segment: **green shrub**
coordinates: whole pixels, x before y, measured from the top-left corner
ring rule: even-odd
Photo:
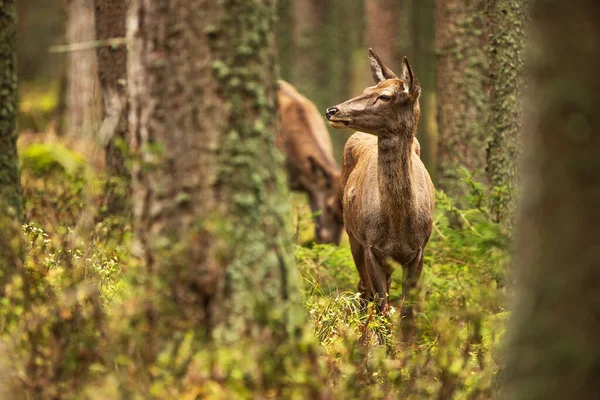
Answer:
[[[409,344],[400,341],[401,268],[395,268],[390,296],[392,310],[386,318],[376,313],[373,304],[363,305],[356,291],[357,275],[347,239],[340,246],[310,244],[313,233],[312,216],[302,196],[293,196],[296,240],[295,256],[304,282],[306,307],[314,334],[295,347],[274,354],[255,354],[244,344],[214,352],[209,346],[193,353],[189,344],[195,332],[174,337],[171,352],[161,355],[158,365],[146,366],[130,351],[143,310],[143,303],[132,291],[131,279],[136,279],[136,259],[130,254],[131,226],[118,218],[96,220],[102,201],[103,178],[93,175],[79,156],[58,145],[30,147],[22,153],[23,185],[27,222],[24,226],[26,282],[16,279],[10,284],[0,311],[5,345],[12,350],[8,357],[17,368],[16,381],[26,383],[27,391],[42,397],[101,398],[135,398],[134,391],[147,385],[155,398],[299,398],[433,398],[480,399],[493,397],[497,390],[497,375],[502,366],[496,352],[508,313],[503,305],[507,289],[508,235],[488,212],[486,192],[466,174],[464,183],[470,189],[468,198],[458,203],[438,191],[434,228],[426,253],[416,313],[416,342]],[[148,369],[145,379],[131,383],[122,371]],[[250,375],[242,373],[252,362],[262,368]],[[32,305],[23,301],[25,289],[37,299]],[[290,376],[277,376],[284,367]],[[119,392],[118,388],[127,386],[131,391]],[[470,204],[466,208],[455,204]]]

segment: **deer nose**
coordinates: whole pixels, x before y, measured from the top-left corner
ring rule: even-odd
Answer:
[[[331,107],[326,110],[326,116],[328,120],[339,111],[336,107]]]

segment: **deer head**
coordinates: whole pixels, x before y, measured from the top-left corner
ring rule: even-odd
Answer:
[[[369,49],[369,59],[371,71],[376,84],[375,86],[366,88],[363,93],[359,96],[327,109],[326,116],[331,126],[338,129],[349,128],[379,136],[386,135],[401,131],[399,124],[408,117],[413,121],[418,121],[420,111],[418,99],[421,93],[421,88],[406,57],[403,58],[401,73],[399,77],[389,68],[384,64],[373,50]]]
[[[316,158],[309,156],[308,159],[311,166],[312,184],[316,185],[317,189],[312,191],[309,195],[312,209],[321,210],[315,217],[316,231],[316,238],[318,243],[334,243],[339,244],[343,227],[342,207],[339,196],[340,190],[340,185],[339,174],[333,175],[331,171],[324,167]]]

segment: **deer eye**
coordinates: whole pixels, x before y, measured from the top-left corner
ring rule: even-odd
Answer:
[[[383,95],[379,96],[379,99],[383,101],[388,101],[392,98],[390,96],[386,95]]]

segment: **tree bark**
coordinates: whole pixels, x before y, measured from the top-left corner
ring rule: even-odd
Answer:
[[[320,45],[320,29],[324,20],[323,15],[325,5],[320,0],[296,0],[292,2],[292,29],[293,51],[292,51],[294,62],[292,69],[292,81],[307,97],[316,102],[320,92],[319,81],[319,77],[323,75],[323,66],[321,62],[319,51]]]
[[[487,142],[488,104],[488,63],[486,55],[485,11],[485,0],[448,0],[436,2],[435,18],[436,30],[436,45],[438,49],[437,68],[437,104],[438,138],[437,186],[443,189],[454,198],[465,194],[456,186],[460,179],[457,169],[462,165],[471,171],[478,170],[482,173],[486,162],[485,146]]]
[[[97,73],[96,51],[91,50],[75,51],[68,53],[68,68],[66,131],[67,135],[81,137],[94,137],[99,124],[100,109]],[[91,41],[95,39],[93,0],[68,0],[67,43],[77,43]]]
[[[293,23],[293,17],[292,8],[293,0],[277,0],[277,28],[276,33],[277,53],[280,69],[279,73],[281,78],[287,81],[291,81],[294,62],[293,45],[294,41],[293,32],[294,28]]]
[[[366,41],[367,47],[372,47],[386,64],[393,66],[400,66],[401,58],[398,51],[396,38],[399,36],[399,21],[401,5],[399,1],[393,0],[372,0],[370,1],[365,1],[366,29]]]
[[[522,71],[523,67],[523,52],[527,19],[527,0],[514,0],[510,1],[488,0],[487,11],[489,38],[489,53],[491,80],[489,122],[489,137],[487,145],[487,171],[490,184],[494,192],[492,199],[491,210],[497,221],[512,226],[516,187],[518,182],[516,174],[516,161],[521,150],[520,140],[523,87]]]
[[[529,102],[524,120],[525,130],[523,188],[518,223],[516,268],[518,285],[508,340],[509,357],[506,369],[505,398],[518,400],[553,399],[600,399],[600,381],[597,374],[600,361],[600,303],[597,296],[600,291],[600,223],[600,118],[597,111],[600,107],[600,7],[596,0],[575,0],[568,2],[548,0],[533,3],[531,35],[532,43],[527,56],[529,79]]]
[[[18,110],[17,95],[16,46],[16,6],[14,0],[6,0],[0,8],[0,224],[2,228],[0,232],[0,296],[3,296],[6,284],[14,273],[22,266],[21,255],[21,223],[23,216],[20,192],[20,180],[16,142],[18,134],[16,124],[16,118]]]
[[[227,0],[222,5],[210,0],[164,0],[151,2],[132,0],[129,11],[130,61],[128,71],[131,147],[139,162],[134,165],[132,186],[134,227],[138,252],[143,263],[145,297],[147,301],[144,334],[137,341],[145,360],[152,363],[171,339],[186,332],[195,332],[192,349],[197,350],[207,338],[218,344],[228,343],[239,346],[249,339],[257,347],[268,344],[272,352],[282,343],[295,338],[305,321],[298,276],[293,259],[287,184],[283,171],[283,159],[273,144],[277,132],[276,67],[274,40],[274,1]]]
[[[410,14],[405,17],[410,27],[410,44],[407,48],[411,64],[419,79],[422,91],[420,104],[421,108],[421,116],[417,134],[421,147],[421,158],[435,181],[435,175],[437,140],[437,132],[435,98],[436,84],[436,73],[435,69],[436,57],[435,53],[434,0],[411,0]],[[402,36],[398,40],[403,41]]]
[[[108,213],[114,215],[123,214],[128,215],[130,209],[129,200],[130,196],[129,189],[130,184],[129,173],[126,167],[127,117],[128,112],[126,86],[127,62],[127,46],[110,47],[104,46],[97,49],[98,70],[103,102],[102,114],[103,122],[101,132],[104,137],[107,171],[109,178],[106,190],[107,194],[106,205]],[[100,40],[123,37],[126,35],[126,21],[127,7],[126,2],[119,0],[94,0],[96,29],[96,38]]]

